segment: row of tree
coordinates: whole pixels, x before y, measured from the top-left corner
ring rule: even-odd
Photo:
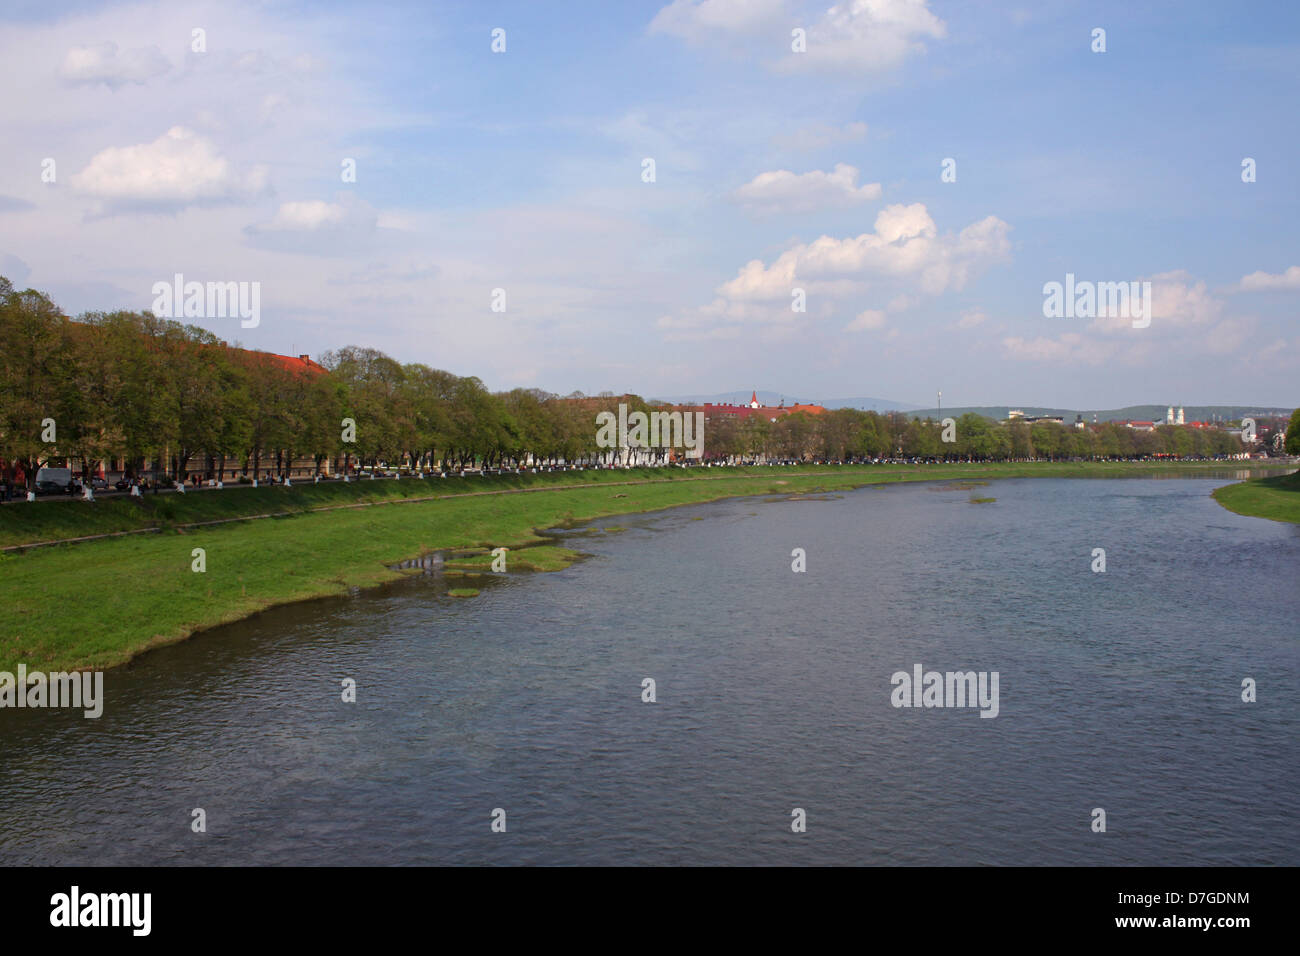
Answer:
[[[75,458],[88,467],[107,460],[124,460],[128,473],[140,474],[149,461],[177,480],[194,471],[222,478],[229,458],[255,479],[265,470],[283,474],[294,460],[335,461],[335,470],[357,463],[451,468],[543,461],[593,462],[612,456],[597,443],[596,414],[625,403],[631,412],[653,410],[638,396],[559,396],[531,388],[492,393],[476,377],[462,377],[418,363],[404,364],[372,348],[349,347],[323,354],[320,366],[229,346],[206,330],[136,312],[91,312],[69,320],[43,292],[16,290],[0,276],[0,460],[21,465],[30,484],[40,463]],[[946,436],[941,423],[842,408],[816,415],[734,418],[721,411],[711,413],[704,434],[704,455],[713,460],[905,458],[964,460],[1211,456],[1242,451],[1240,440],[1224,431],[1172,426],[1144,432],[1113,425],[1078,430],[1051,423],[997,423],[972,414],[963,415]],[[667,447],[641,451],[639,460],[667,458]],[[1294,420],[1290,438],[1300,443],[1300,428]]]
[[[282,474],[293,461],[311,457],[319,468],[330,457],[345,469],[355,462],[459,466],[539,459],[595,460],[602,452],[595,444],[594,404],[607,409],[613,399],[566,401],[536,389],[491,393],[477,377],[462,377],[417,363],[404,365],[374,349],[351,347],[324,354],[321,366],[231,347],[206,330],[155,317],[150,312],[91,312],[69,320],[43,292],[17,290],[0,276],[0,458],[23,469],[30,484],[40,463],[72,458],[88,464],[121,458],[130,473],[142,473],[147,462],[159,463],[170,478],[183,479],[188,471],[221,474],[229,457],[255,478],[265,470]]]
[[[1113,423],[1075,429],[1053,422],[997,422],[972,413],[961,415],[948,430],[930,418],[923,421],[898,413],[883,414],[839,408],[813,416],[797,412],[774,421],[758,416],[709,422],[705,448],[714,456],[799,458],[809,456],[831,460],[858,458],[896,458],[955,461],[1014,460],[1126,459],[1162,456],[1209,457],[1239,453],[1244,449],[1240,439],[1227,431],[1165,425],[1148,432]]]

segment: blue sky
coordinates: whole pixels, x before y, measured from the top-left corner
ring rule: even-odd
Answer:
[[[807,401],[865,394],[919,404],[1011,404],[1105,407],[1147,402],[1296,404],[1300,291],[1295,104],[1300,101],[1300,6],[1292,4],[1030,2],[679,0],[672,3],[222,4],[9,4],[0,35],[7,80],[0,101],[0,275],[50,292],[66,311],[150,307],[158,280],[259,281],[263,319],[255,330],[224,317],[193,320],[246,347],[312,353],[356,343],[508,387],[672,395],[759,387]],[[1043,317],[1043,285],[1071,274],[1095,282],[1151,281],[1155,300],[1151,324]],[[356,159],[356,183],[340,180],[342,159]],[[792,29],[806,30],[807,52],[791,52]],[[1256,182],[1241,182],[1242,158],[1256,160]],[[506,30],[506,52],[491,52],[492,29]],[[494,288],[506,289],[506,312],[489,309]],[[956,182],[940,181],[943,159],[956,160]],[[790,310],[794,287],[805,290],[807,312]],[[193,28],[206,30],[204,52],[191,50]],[[1106,30],[1106,52],[1091,50],[1096,27]],[[643,159],[655,159],[655,182],[642,182]],[[55,182],[41,180],[45,159],[56,160]]]

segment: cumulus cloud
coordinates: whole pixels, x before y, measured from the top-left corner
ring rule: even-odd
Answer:
[[[1196,279],[1184,270],[1176,270],[1145,277],[1141,280],[1151,282],[1151,301],[1148,305],[1152,324],[1159,332],[1209,326],[1221,317],[1224,305],[1222,300],[1210,293],[1205,282]],[[1132,318],[1124,316],[1118,313],[1096,318],[1088,326],[1089,331],[1105,333],[1123,333],[1132,328]]]
[[[807,53],[788,55],[781,63],[781,68],[787,72],[817,70],[859,73],[887,71],[896,67],[909,55],[925,53],[925,39],[942,39],[946,33],[945,23],[928,10],[927,0],[850,0],[827,9],[824,15],[808,29]]]
[[[346,218],[346,211],[342,203],[331,203],[321,200],[311,200],[282,203],[270,221],[251,228],[257,231],[273,232],[282,231],[308,231],[332,227],[342,224]]]
[[[115,90],[129,83],[141,85],[171,69],[171,64],[156,46],[119,51],[116,43],[109,41],[103,43],[74,47],[67,52],[60,68],[60,77],[71,85],[94,85],[102,83]]]
[[[153,142],[127,147],[110,147],[95,155],[84,169],[71,177],[72,186],[79,192],[102,201],[107,211],[134,209],[173,210],[189,205],[225,203],[249,199],[263,192],[267,185],[267,173],[264,167],[256,167],[246,172],[237,171],[230,161],[218,154],[212,143],[188,128],[176,126]]]
[[[878,199],[882,192],[880,183],[871,183],[857,186],[859,169],[839,162],[831,172],[816,170],[801,174],[783,170],[760,173],[751,181],[735,191],[731,197],[751,212],[762,214],[787,213],[802,213]]]
[[[1271,274],[1261,271],[1257,271],[1240,279],[1239,287],[1241,291],[1287,290],[1300,289],[1300,266],[1291,266],[1282,274]]]
[[[909,292],[893,296],[887,308],[896,311],[914,304],[916,295],[936,295],[963,287],[974,274],[1010,254],[1009,225],[993,215],[969,225],[956,234],[941,234],[923,204],[886,206],[876,217],[874,232],[842,239],[827,236],[789,248],[769,264],[755,258],[740,268],[736,276],[716,288],[716,297],[710,304],[659,318],[659,328],[678,334],[715,326],[750,322],[791,325],[807,318],[824,318],[841,310],[842,302],[861,295],[875,283],[905,283]],[[875,310],[867,310],[849,324],[854,332],[876,327]],[[792,292],[802,288],[806,296],[806,313],[792,310]]]
[[[335,254],[364,246],[377,229],[378,213],[371,205],[343,192],[333,202],[322,200],[291,201],[282,203],[269,220],[245,227],[245,235],[255,245],[276,250],[312,254]]]
[[[756,33],[779,21],[786,12],[786,0],[674,0],[656,14],[648,28],[651,33],[663,33],[698,43],[718,33]]]
[[[794,27],[806,29],[806,52],[790,52],[773,65],[782,72],[827,71],[860,74],[890,71],[910,55],[925,52],[925,41],[945,37],[946,25],[928,9],[928,0],[849,0],[835,5],[810,21],[801,7],[783,0],[675,0],[659,11],[649,26],[650,32],[673,35],[694,43],[780,32],[787,38]]]
[[[737,299],[775,299],[788,297],[797,280],[811,282],[881,276],[914,280],[922,293],[936,296],[950,289],[961,289],[975,271],[1009,254],[1008,224],[992,215],[966,227],[956,235],[940,235],[924,204],[888,205],[876,217],[874,232],[843,239],[824,236],[809,244],[800,244],[782,253],[770,266],[754,259],[741,268],[737,276],[718,289],[725,296]]]
[[[1208,290],[1206,283],[1182,269],[1146,276],[1137,281],[1151,282],[1150,327],[1134,330],[1131,317],[1113,316],[1095,318],[1080,332],[1067,332],[1058,336],[1008,337],[1002,342],[1006,356],[1018,360],[1060,364],[1094,364],[1121,359],[1131,363],[1141,356],[1149,357],[1153,342],[1160,341],[1159,349],[1174,349],[1181,354],[1221,356],[1239,352],[1251,343],[1257,322],[1247,316],[1225,316],[1225,301]]]
[[[986,321],[987,317],[986,313],[982,309],[975,308],[963,311],[957,323],[957,327],[964,329],[973,328],[981,324]]]

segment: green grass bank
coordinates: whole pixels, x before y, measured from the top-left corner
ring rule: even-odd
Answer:
[[[1291,523],[1300,523],[1300,471],[1284,475],[1262,476],[1217,489],[1213,493],[1214,498],[1224,507],[1238,514]]]
[[[5,599],[0,604],[0,670],[14,671],[21,661],[31,670],[98,669],[121,664],[143,652],[277,605],[340,594],[400,578],[393,564],[434,551],[523,547],[545,541],[537,531],[611,515],[641,512],[735,496],[816,493],[898,481],[985,480],[1020,477],[1114,477],[1237,472],[1239,464],[997,463],[961,465],[639,470],[543,474],[510,477],[359,482],[256,489],[246,488],[134,499],[24,503],[0,507],[0,542],[6,545],[146,529],[158,531],[13,552],[0,556]],[[537,571],[567,566],[567,557],[538,552]],[[204,549],[205,572],[191,570],[196,548]],[[227,523],[186,527],[207,520]],[[251,520],[266,513],[285,516]]]

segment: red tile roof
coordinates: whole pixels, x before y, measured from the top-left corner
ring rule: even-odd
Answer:
[[[325,374],[327,370],[305,354],[297,356],[289,356],[272,353],[265,353],[259,352],[255,354],[265,355],[286,370],[298,372],[306,371],[316,374]],[[256,350],[241,350],[251,352]]]

